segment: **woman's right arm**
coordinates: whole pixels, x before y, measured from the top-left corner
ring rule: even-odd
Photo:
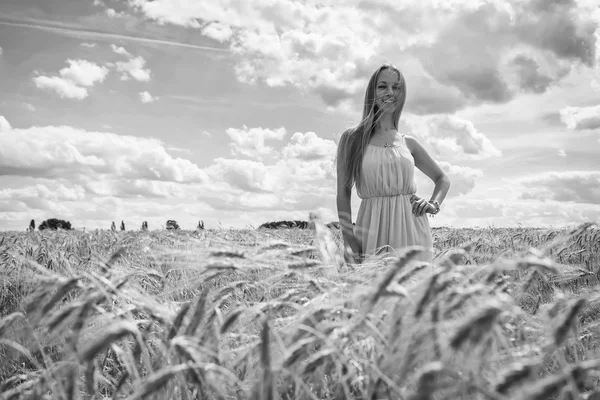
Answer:
[[[354,260],[356,262],[360,262],[361,252],[359,243],[354,233],[352,221],[351,198],[351,186],[347,186],[347,175],[349,172],[344,167],[344,161],[342,157],[338,157],[337,180],[337,206],[338,214],[345,250],[344,255],[347,256],[347,248],[349,247],[351,251],[350,255]],[[341,155],[344,153],[342,152],[337,153]]]

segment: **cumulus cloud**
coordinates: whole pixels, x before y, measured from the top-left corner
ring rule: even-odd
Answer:
[[[297,158],[301,160],[307,161],[323,159],[333,159],[336,153],[337,145],[331,140],[320,138],[315,132],[300,133],[302,132],[296,132],[291,138],[291,142],[283,150],[283,156],[287,158]]]
[[[144,91],[139,93],[139,97],[141,102],[144,103],[151,103],[156,101],[157,99],[158,101],[158,97],[152,96],[148,91]]]
[[[101,178],[114,177],[125,179],[141,179],[178,182],[204,182],[207,176],[199,167],[188,160],[180,158],[175,158],[168,154],[162,142],[155,139],[86,131],[66,126],[48,126],[23,129],[13,129],[3,130],[0,136],[0,175],[11,175],[37,177],[69,178],[78,182],[84,182]]]
[[[147,82],[151,80],[151,73],[150,69],[145,69],[146,60],[143,57],[140,56],[129,59],[128,61],[122,61],[116,62],[116,68],[121,74],[121,80],[127,80],[131,77],[136,80],[143,82]]]
[[[433,115],[424,117],[411,116],[404,118],[402,123],[406,125],[408,132],[416,137],[426,149],[430,150],[434,156],[446,158],[465,159],[482,159],[501,155],[501,151],[495,147],[491,141],[482,133],[478,131],[470,121],[451,115]]]
[[[74,83],[61,77],[55,76],[53,77],[39,76],[34,78],[33,77],[34,82],[39,89],[43,89],[55,91],[61,98],[66,98],[82,100],[88,96],[88,91],[86,88],[78,86]]]
[[[289,85],[318,94],[329,107],[347,107],[347,101],[360,101],[369,76],[381,62],[391,61],[408,70],[409,93],[407,109],[420,114],[452,112],[464,107],[488,102],[501,103],[509,101],[521,90],[541,93],[563,78],[575,64],[593,67],[596,57],[598,23],[591,15],[596,6],[568,0],[546,1],[541,0],[472,2],[452,1],[443,6],[436,0],[417,2],[380,0],[340,2],[333,0],[316,4],[285,0],[279,1],[259,0],[248,3],[235,1],[207,2],[179,2],[175,8],[169,0],[131,0],[130,4],[151,20],[199,29],[205,36],[227,43],[237,58],[235,71],[240,82],[263,83],[271,87]]]
[[[122,18],[126,16],[125,12],[119,12],[114,9],[110,8],[107,8],[106,11],[107,16],[111,18]]]
[[[447,198],[451,198],[464,195],[471,193],[476,186],[477,182],[484,176],[483,171],[474,168],[452,164],[444,161],[438,161],[438,164],[447,175],[451,182],[451,187],[447,195]],[[426,197],[434,190],[434,183],[425,175],[416,169],[415,176],[415,181],[417,189],[417,194]]]
[[[100,82],[104,81],[109,72],[108,68],[96,64],[85,60],[72,60],[70,59],[66,62],[70,65],[58,71],[60,76],[37,76],[32,79],[39,89],[53,90],[62,98],[68,98],[82,100],[88,96],[88,89]]]
[[[210,22],[203,27],[202,30],[203,35],[211,38],[220,42],[224,42],[225,41],[230,40],[233,34],[233,31],[229,25],[223,24],[219,22]]]
[[[268,140],[273,141],[273,140],[282,141],[286,134],[286,130],[282,127],[273,130],[260,127],[249,128],[244,125],[242,129],[234,128],[230,128],[225,131],[231,140],[230,146],[232,155],[239,155],[254,158],[261,158],[273,154],[274,149],[264,143]]]
[[[563,108],[560,112],[561,121],[571,130],[591,130],[600,128],[600,105],[596,106],[582,107],[569,107]]]
[[[10,124],[5,117],[0,115],[0,132],[7,132],[11,130],[12,128]]]
[[[566,171],[562,172],[549,172],[521,179],[518,182],[526,188],[521,197],[523,199],[552,200],[564,202],[587,203],[600,204],[600,171]]]
[[[104,80],[109,72],[108,68],[96,64],[85,60],[69,60],[66,62],[70,65],[58,71],[61,77],[81,86],[90,87],[95,85],[96,83],[104,81]]]
[[[483,178],[483,172],[478,169],[474,169],[469,167],[453,165],[443,161],[438,163],[442,169],[448,176],[452,183],[450,195],[452,196],[456,196],[469,193],[473,190],[478,179]]]
[[[290,139],[281,152],[273,152],[273,148],[265,145],[266,139],[282,141],[286,134],[285,129],[247,128],[241,130],[232,128],[227,131],[232,140],[232,153],[253,158],[255,160],[217,158],[206,170],[214,194],[203,193],[201,197],[215,208],[221,210],[230,210],[249,207],[253,210],[262,210],[274,207],[280,210],[291,210],[296,209],[307,210],[330,199],[335,190],[335,174],[332,161],[335,156],[335,145],[333,141],[322,139],[313,132],[302,133],[297,131]],[[263,158],[268,154],[276,158],[267,163]]]
[[[113,45],[115,44],[111,44],[111,49],[112,49],[114,53],[121,55],[127,56],[128,57],[132,57],[132,56],[124,47]]]

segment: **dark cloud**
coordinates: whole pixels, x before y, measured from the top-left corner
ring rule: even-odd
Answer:
[[[485,103],[505,103],[514,98],[517,89],[539,94],[547,91],[549,87],[567,75],[575,62],[591,67],[595,64],[596,38],[594,34],[598,24],[584,14],[572,0],[559,0],[555,1],[537,0],[515,6],[513,16],[507,9],[493,3],[489,3],[457,13],[453,20],[438,32],[436,40],[432,43],[413,45],[410,50],[420,61],[427,74],[444,86],[458,89],[466,102],[455,104],[456,108]],[[524,44],[531,47],[532,56],[523,54],[516,55],[506,64],[506,53]],[[540,61],[544,61],[545,69],[541,67]]]
[[[583,18],[578,14],[577,3],[571,0],[534,0],[521,12],[517,13],[515,32],[521,40],[538,48],[551,51],[559,58],[579,61],[585,65],[591,67],[595,64],[596,54],[596,38],[594,34],[599,24],[591,18]]]
[[[541,116],[541,120],[553,126],[562,125],[563,125],[563,123],[561,119],[561,116],[559,112],[548,112],[550,113],[546,113]]]
[[[519,82],[520,86],[524,91],[536,93],[544,93],[554,80],[550,77],[539,72],[539,64],[534,59],[523,54],[520,54],[511,61],[511,64],[514,68],[519,78]]]
[[[499,63],[499,49],[504,46],[501,27],[509,23],[508,16],[498,11],[493,4],[487,4],[479,7],[475,10],[458,15],[449,25],[440,31],[436,42],[430,46],[422,46],[415,48],[416,53],[427,72],[440,83],[458,88],[471,103],[492,102],[505,102],[513,98],[508,86],[498,69]]]

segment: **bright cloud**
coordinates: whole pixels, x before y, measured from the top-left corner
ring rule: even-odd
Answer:
[[[106,10],[106,14],[111,18],[121,18],[125,17],[126,14],[123,12],[119,12],[114,9],[110,8],[109,8],[107,9]]]
[[[78,86],[74,83],[66,79],[56,76],[51,77],[39,76],[32,79],[39,89],[53,90],[62,98],[82,100],[88,96],[88,91],[86,88]]]
[[[286,146],[283,151],[283,157],[297,158],[306,161],[325,159],[333,159],[336,153],[337,145],[331,140],[320,138],[315,132],[300,133],[302,132],[296,132],[291,138],[291,143]]]
[[[110,133],[90,132],[66,126],[49,126],[24,129],[11,129],[3,130],[0,136],[0,175],[13,175],[33,177],[69,178],[77,182],[87,182],[101,178],[140,179],[177,182],[202,182],[206,180],[206,175],[202,170],[188,160],[173,157],[167,153],[162,142],[155,139],[118,135]]]
[[[147,91],[144,91],[139,93],[139,97],[141,102],[144,103],[150,103],[154,102],[159,99],[158,98],[153,96]]]
[[[3,50],[1,46],[0,47],[0,57],[3,53]]]
[[[70,59],[66,62],[70,65],[58,71],[60,76],[54,76],[50,77],[44,76],[37,76],[32,79],[38,88],[43,89],[52,90],[59,94],[60,97],[81,100],[88,96],[88,89],[100,82],[104,81],[109,72],[108,68],[99,66],[95,63],[84,60],[72,60]]]
[[[232,155],[240,155],[253,158],[260,158],[272,154],[274,149],[264,143],[268,140],[273,141],[273,140],[282,141],[286,134],[286,130],[283,127],[273,130],[260,127],[250,128],[245,126],[241,129],[233,128],[228,128],[226,132],[232,141],[230,144]]]
[[[203,35],[207,36],[220,42],[223,42],[231,39],[233,31],[229,25],[223,24],[219,22],[211,22],[203,27],[202,30]]]
[[[123,47],[117,46],[113,44],[111,44],[111,49],[112,49],[114,53],[125,56],[129,57],[133,56]]]
[[[0,116],[0,132],[7,132],[11,130],[12,128],[10,124],[4,116]]]
[[[61,77],[81,86],[90,87],[95,85],[96,83],[104,81],[104,80],[109,72],[108,68],[99,66],[95,63],[84,60],[72,60],[70,59],[66,62],[70,65],[58,71]]]
[[[288,210],[309,210],[315,207],[320,207],[332,198],[335,187],[335,174],[332,161],[335,156],[335,145],[333,141],[320,138],[313,132],[295,133],[280,153],[273,153],[271,148],[264,145],[264,139],[283,140],[285,133],[285,129],[272,130],[263,128],[244,128],[243,130],[231,129],[227,131],[232,140],[232,152],[258,158],[268,154],[277,156],[276,161],[269,163],[255,160],[229,159],[218,158],[205,170],[218,196],[202,195],[216,209],[243,209],[261,210],[272,208]],[[229,196],[221,196],[229,192]]]
[[[591,130],[600,128],[600,105],[596,106],[582,107],[566,107],[560,111],[560,117],[562,122],[571,130]]]
[[[451,190],[449,193],[450,196],[455,196],[469,193],[473,190],[476,184],[477,180],[483,177],[483,172],[480,170],[462,166],[453,165],[449,163],[441,161],[439,164],[442,169],[448,176],[451,182]]]
[[[131,77],[138,81],[147,82],[151,80],[151,71],[148,69],[144,69],[146,61],[143,57],[139,56],[126,61],[122,61],[116,62],[116,67],[117,71],[121,72],[121,80],[127,80]]]

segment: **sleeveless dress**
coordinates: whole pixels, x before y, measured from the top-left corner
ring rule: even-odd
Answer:
[[[364,256],[372,255],[385,250],[399,255],[403,247],[415,245],[423,246],[425,250],[413,259],[432,263],[433,254],[433,242],[427,214],[418,217],[412,213],[411,196],[416,193],[416,184],[414,178],[415,167],[414,159],[407,146],[403,134],[400,146],[383,147],[368,144],[362,163],[361,181],[357,188],[357,193],[361,201],[354,231]]]

